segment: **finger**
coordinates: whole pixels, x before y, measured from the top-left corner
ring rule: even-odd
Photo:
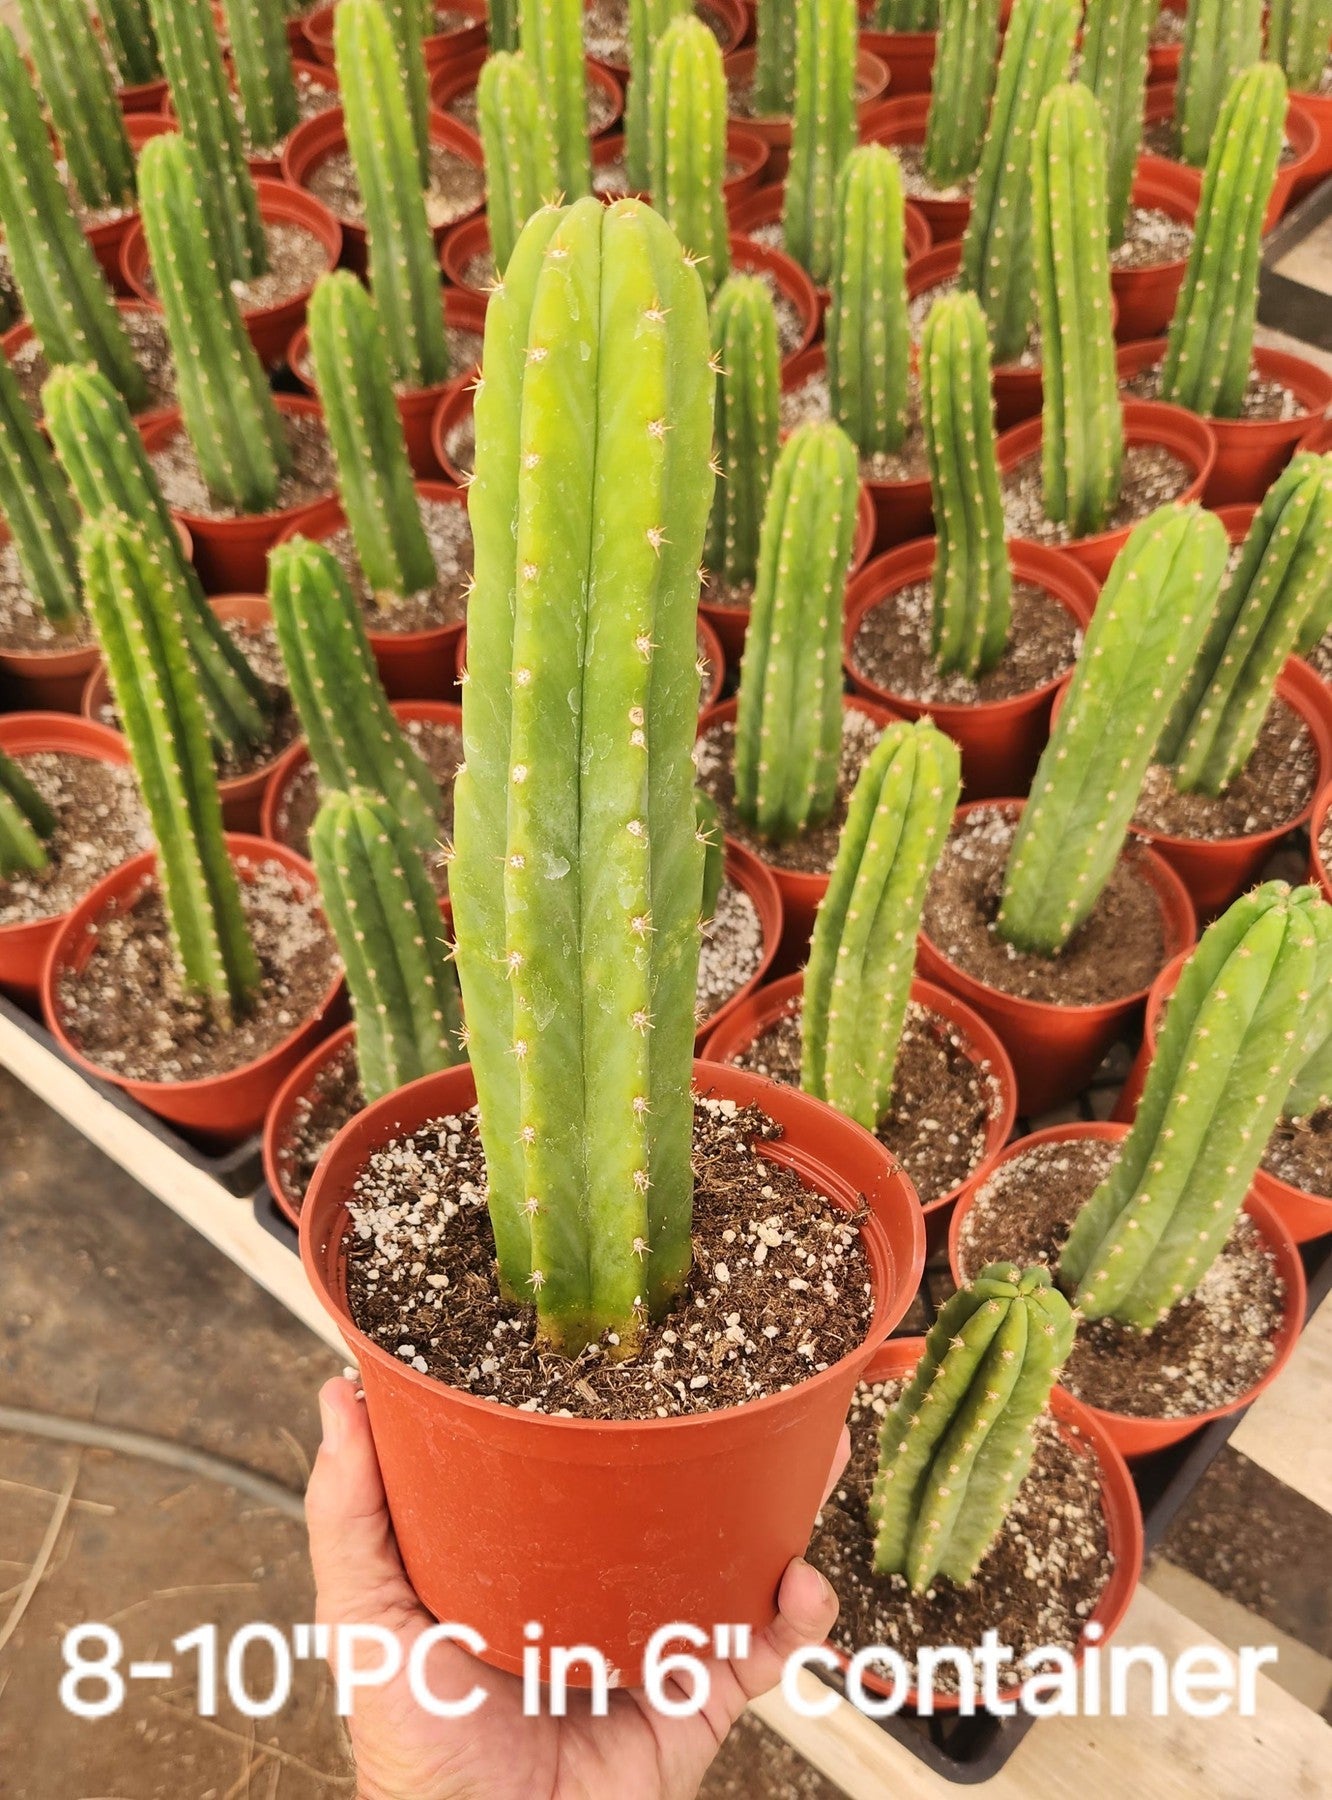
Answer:
[[[817,1569],[798,1557],[787,1566],[778,1595],[779,1613],[772,1625],[754,1641],[749,1657],[730,1664],[746,1701],[752,1700],[778,1684],[787,1660],[799,1648],[826,1640],[838,1615],[838,1600],[829,1583]]]

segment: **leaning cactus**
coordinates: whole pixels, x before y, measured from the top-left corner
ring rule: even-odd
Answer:
[[[56,816],[17,763],[0,751],[0,880],[7,881],[20,874],[38,872],[46,867],[49,859],[46,845],[56,827]]]
[[[997,663],[1006,647],[1011,620],[1011,573],[1005,540],[1003,507],[997,460],[986,323],[978,301],[972,294],[954,294],[938,299],[926,320],[921,343],[921,404],[937,538],[933,578],[933,653],[940,672],[959,672],[974,679]]]
[[[255,150],[270,150],[280,145],[299,122],[300,111],[285,24],[281,11],[266,0],[225,0],[225,15],[237,90],[240,98],[249,145]]]
[[[519,11],[519,0],[488,0],[488,30],[491,55],[516,52],[520,46]]]
[[[144,85],[162,78],[162,66],[152,21],[149,0],[99,0],[97,11],[109,42],[122,83],[129,87]]]
[[[134,160],[109,68],[83,0],[20,0],[19,13],[66,163],[84,204],[93,209],[132,206],[135,189]]]
[[[226,844],[220,799],[199,694],[178,618],[188,599],[173,570],[155,556],[146,535],[121,514],[86,520],[79,540],[84,584],[114,697],[157,848],[158,880],[184,987],[204,997],[225,1018],[244,1011],[258,987],[261,972],[243,912],[239,881]]]
[[[905,217],[900,168],[893,153],[879,144],[854,149],[845,161],[837,181],[830,297],[826,323],[827,374],[832,415],[864,456],[898,450],[906,433],[910,338],[905,277]]]
[[[1116,248],[1123,240],[1128,220],[1132,185],[1143,138],[1145,88],[1148,80],[1150,36],[1159,14],[1160,0],[1087,0],[1080,77],[1095,93],[1106,119],[1108,215],[1110,243]]]
[[[1225,99],[1235,79],[1258,62],[1262,52],[1263,0],[1189,0],[1176,92],[1175,122],[1180,154],[1183,160],[1199,168],[1207,162],[1213,145],[1222,131],[1221,116]]]
[[[907,33],[924,33],[936,30],[939,22],[940,0],[879,0],[873,18],[873,29],[882,32]]]
[[[8,528],[24,584],[58,634],[72,631],[83,615],[83,605],[77,543],[79,514],[68,486],[19,389],[8,359],[0,356],[0,512]]]
[[[1226,533],[1214,514],[1172,505],[1160,509],[1135,528],[1116,560],[1101,595],[1061,711],[1041,760],[1011,849],[996,926],[1000,935],[1023,950],[1055,956],[1096,905],[1120,854],[1147,767],[1185,675],[1202,641],[1226,562]]]
[[[65,187],[58,174],[38,96],[32,86],[12,31],[0,24],[0,218],[7,252],[26,312],[49,364],[92,363],[102,369],[136,411],[149,404],[149,390],[89,243],[71,209]]]
[[[495,270],[502,275],[523,224],[541,205],[553,202],[559,189],[555,145],[533,73],[521,55],[501,53],[489,57],[481,69],[476,89],[479,132],[484,154],[489,238]]]
[[[766,0],[757,10],[756,64],[752,92],[752,108],[758,116],[788,115],[792,109],[795,87],[797,12],[801,0]]]
[[[938,38],[923,159],[925,175],[939,188],[951,186],[974,174],[979,162],[995,80],[999,27],[1000,0],[940,0]]]
[[[589,194],[591,186],[585,65],[582,34],[583,0],[519,0],[521,49],[534,69],[557,149],[557,163],[561,192],[572,200]]]
[[[629,0],[629,79],[624,112],[625,166],[630,190],[644,192],[650,185],[649,151],[649,120],[653,62],[657,44],[673,21],[691,16],[690,0]]]
[[[1033,234],[1038,305],[1044,356],[1042,431],[1044,503],[1048,519],[1064,524],[1074,537],[1102,531],[1119,498],[1124,452],[1122,413],[1117,385],[1106,209],[1105,136],[1101,112],[1090,90],[1078,83],[1053,88],[1038,113],[1033,146]]]
[[[981,152],[971,212],[962,246],[961,285],[978,295],[990,324],[994,359],[1001,364],[1016,360],[1026,345],[1032,314],[1033,262],[1031,239],[1033,133],[1041,104],[1053,86],[1066,80],[1080,17],[1079,0],[1016,0],[1004,42],[990,122]]]
[[[421,186],[417,178],[415,142],[392,37],[380,0],[340,0],[335,21],[335,58],[341,86],[348,145],[365,205],[370,280],[390,351],[396,380],[413,389],[445,382],[449,372],[437,259]]]
[[[1075,1316],[1045,1268],[991,1263],[943,1306],[928,1334],[924,1352],[911,1380],[881,1427],[879,1468],[869,1508],[876,1527],[875,1568],[881,1574],[903,1574],[914,1592],[923,1593],[940,1577],[960,1586],[969,1582],[997,1536],[1034,1453],[1033,1427],[1047,1405],[1053,1384],[1073,1345]]]
[[[733,274],[720,288],[712,305],[712,338],[717,369],[716,442],[718,478],[705,552],[706,567],[727,584],[753,583],[757,570],[761,526],[779,441],[780,369],[777,324],[771,294],[761,276]]]
[[[1226,96],[1207,163],[1188,264],[1170,325],[1159,390],[1163,400],[1209,416],[1232,418],[1240,414],[1249,379],[1257,305],[1263,224],[1281,153],[1287,100],[1285,79],[1277,66],[1264,62],[1241,73]]]
[[[713,388],[706,304],[701,283],[661,218],[639,203],[586,200],[529,221],[486,316],[485,379],[476,396],[477,467],[469,501],[476,557],[463,711],[466,766],[457,777],[450,885],[494,1230],[504,1290],[534,1300],[540,1338],[572,1354],[610,1329],[623,1356],[638,1343],[646,1310],[658,1316],[671,1304],[691,1263],[691,1071],[703,858],[693,803],[698,569],[710,501]]]
[[[956,745],[927,719],[887,727],[862,770],[851,798],[827,892],[817,914],[803,988],[801,1087],[871,1131],[890,1109],[897,1056],[914,972],[916,940],[930,877],[946,841],[960,789],[960,756]]]
[[[833,259],[836,182],[841,166],[857,142],[856,73],[858,18],[856,0],[797,0],[795,91],[789,166],[785,184],[783,228],[786,249],[819,285],[828,282]]]
[[[1327,61],[1332,34],[1332,0],[1269,0],[1266,56],[1281,66],[1291,89],[1300,93],[1318,91]]]
[[[702,264],[703,283],[711,293],[727,276],[730,265],[727,216],[723,190],[726,166],[727,92],[718,40],[702,21],[691,16],[674,22],[660,39],[653,58],[650,112],[649,184],[654,206],[668,222],[688,255]]]
[[[439,904],[417,843],[388,801],[374,794],[331,792],[323,799],[311,831],[311,855],[318,877],[321,898],[345,967],[356,1030],[356,1061],[361,1087],[367,1102],[460,1061],[457,983],[450,965]]]
[[[1111,1170],[1076,1217],[1059,1262],[1059,1279],[1085,1317],[1111,1317],[1128,1326],[1148,1331],[1199,1284],[1226,1242],[1279,1114],[1306,1039],[1305,1012],[1314,994],[1320,959],[1315,912],[1322,904],[1315,889],[1271,882],[1236,901],[1204,934],[1167,1005],[1136,1119]]]
[[[781,841],[828,817],[836,795],[842,732],[841,639],[843,602],[854,537],[859,475],[855,446],[836,425],[805,424],[787,438],[775,466],[761,533],[759,565],[742,665],[735,735],[735,801],[740,817],[764,836]]]

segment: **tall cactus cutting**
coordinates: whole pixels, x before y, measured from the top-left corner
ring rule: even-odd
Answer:
[[[672,23],[660,40],[653,56],[649,139],[649,182],[654,206],[668,222],[687,253],[699,262],[705,287],[711,292],[726,278],[730,265],[727,216],[723,190],[726,168],[727,93],[720,50],[715,36],[702,21],[691,16]]]
[[[786,176],[783,227],[786,250],[802,265],[817,284],[826,283],[832,268],[836,185],[840,168],[857,141],[856,72],[858,18],[856,0],[797,0],[795,91],[789,168]]]
[[[914,1592],[924,1593],[940,1578],[965,1586],[999,1533],[1010,1505],[1029,1468],[1034,1450],[1032,1428],[1047,1406],[1052,1386],[1073,1345],[1075,1316],[1042,1266],[1022,1271],[1014,1264],[991,1264],[944,1305],[927,1335],[925,1351],[912,1379],[881,1427],[879,1467],[869,1509],[876,1528],[874,1560],[878,1573],[904,1575]]]
[[[780,368],[777,322],[771,295],[764,281],[756,275],[732,274],[719,290],[712,305],[712,333],[717,372],[716,423],[716,457],[719,474],[705,549],[706,567],[728,584],[753,583],[757,572],[761,526],[779,444]]]
[[[940,0],[937,49],[923,158],[924,173],[937,187],[946,188],[976,173],[995,81],[999,26],[1000,0]]]
[[[65,159],[84,204],[92,209],[132,206],[135,187],[134,159],[110,72],[84,0],[20,0],[19,13]]]
[[[900,168],[892,152],[880,145],[865,145],[850,152],[837,181],[830,301],[826,323],[827,369],[832,416],[865,456],[898,450],[906,433],[910,343],[905,274],[905,217]]]
[[[591,181],[585,68],[583,48],[583,0],[519,0],[521,46],[534,70],[557,147],[558,169],[562,194],[570,200],[588,195]]]
[[[469,501],[476,556],[464,704],[465,769],[457,777],[451,889],[494,1232],[505,1290],[534,1299],[541,1338],[571,1353],[610,1328],[626,1353],[636,1345],[644,1313],[668,1307],[691,1262],[690,1087],[703,848],[696,835],[692,757],[697,705],[695,628],[699,561],[710,500],[713,388],[704,290],[663,220],[639,203],[586,201],[530,220],[487,315],[484,382],[476,395],[477,464]]]
[[[1267,56],[1283,68],[1290,88],[1297,92],[1317,92],[1327,63],[1332,35],[1332,0],[1269,0],[1267,29]]]
[[[766,0],[757,10],[756,64],[752,93],[753,110],[760,116],[786,115],[791,112],[795,90],[797,16],[800,0]]]
[[[1096,95],[1105,117],[1108,167],[1107,200],[1109,232],[1112,248],[1122,243],[1127,224],[1135,168],[1143,138],[1144,95],[1148,76],[1150,36],[1159,14],[1159,0],[1087,0],[1080,76]]]
[[[148,0],[101,0],[97,10],[123,84],[127,86],[143,85],[161,78],[163,72]]]
[[[416,160],[418,183],[423,190],[429,185],[431,173],[429,128],[429,89],[423,45],[425,36],[433,23],[433,0],[373,0],[382,10],[393,44],[402,92],[406,105]]]
[[[0,513],[7,525],[24,583],[56,633],[73,632],[84,614],[77,548],[78,509],[44,436],[38,431],[7,358],[0,358]]]
[[[650,185],[649,140],[650,103],[654,58],[657,45],[673,21],[690,16],[690,0],[629,0],[629,80],[624,113],[625,163],[629,186],[634,191],[646,191]]]
[[[516,52],[520,46],[520,31],[519,22],[520,0],[488,0],[488,31],[491,54]]]
[[[249,144],[253,150],[270,150],[279,146],[300,120],[300,111],[283,13],[267,0],[225,0],[225,14],[232,62]]]
[[[487,217],[492,257],[496,271],[502,275],[523,225],[540,206],[556,200],[559,184],[555,144],[532,70],[520,54],[493,54],[483,65],[477,82],[477,112],[486,173]]]
[[[47,844],[56,827],[56,815],[39,793],[17,762],[0,751],[0,881],[7,881],[20,874],[38,872],[49,864]]]
[[[1200,168],[1207,161],[1220,127],[1224,100],[1235,79],[1257,62],[1262,54],[1263,0],[1189,0],[1176,92],[1175,119],[1179,150],[1183,160]]]
[[[946,840],[960,788],[960,755],[956,746],[927,719],[887,727],[856,781],[827,892],[817,914],[803,989],[801,1086],[871,1131],[890,1107],[897,1057],[915,963],[915,945],[929,880]]]

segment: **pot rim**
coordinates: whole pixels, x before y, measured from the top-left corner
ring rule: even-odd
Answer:
[[[1323,423],[1322,414],[1332,402],[1332,377],[1307,358],[1254,343],[1250,368],[1266,374],[1287,388],[1305,410],[1288,419],[1230,419],[1195,413],[1174,403],[1158,401],[1124,401],[1125,414],[1132,406],[1163,406],[1175,413],[1199,420],[1214,433],[1229,434],[1264,432],[1288,439],[1302,432],[1309,437],[1314,431],[1304,430],[1311,420],[1315,432]],[[1137,340],[1116,348],[1116,369],[1119,380],[1157,365],[1164,358],[1168,340],[1163,338]]]

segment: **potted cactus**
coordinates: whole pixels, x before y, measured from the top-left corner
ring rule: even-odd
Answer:
[[[487,12],[500,14],[501,21],[516,17],[518,0],[497,0],[497,7],[488,9],[484,0],[414,0],[386,0],[404,64],[410,60],[423,66],[427,77],[482,51],[487,39]],[[304,21],[303,32],[312,54],[325,66],[333,66],[336,55],[336,12],[340,0],[311,9]],[[514,48],[513,43],[496,43],[495,48]]]
[[[1267,10],[1266,55],[1283,69],[1289,88],[1318,127],[1319,143],[1312,164],[1293,182],[1292,197],[1298,200],[1332,170],[1332,16],[1330,0],[1273,0]]]
[[[168,93],[148,0],[100,0],[97,17],[120,82],[116,95],[123,111],[130,117],[157,112]]]
[[[891,71],[891,91],[894,97],[930,95],[940,13],[940,0],[861,0],[861,39],[866,49],[878,56]]]

